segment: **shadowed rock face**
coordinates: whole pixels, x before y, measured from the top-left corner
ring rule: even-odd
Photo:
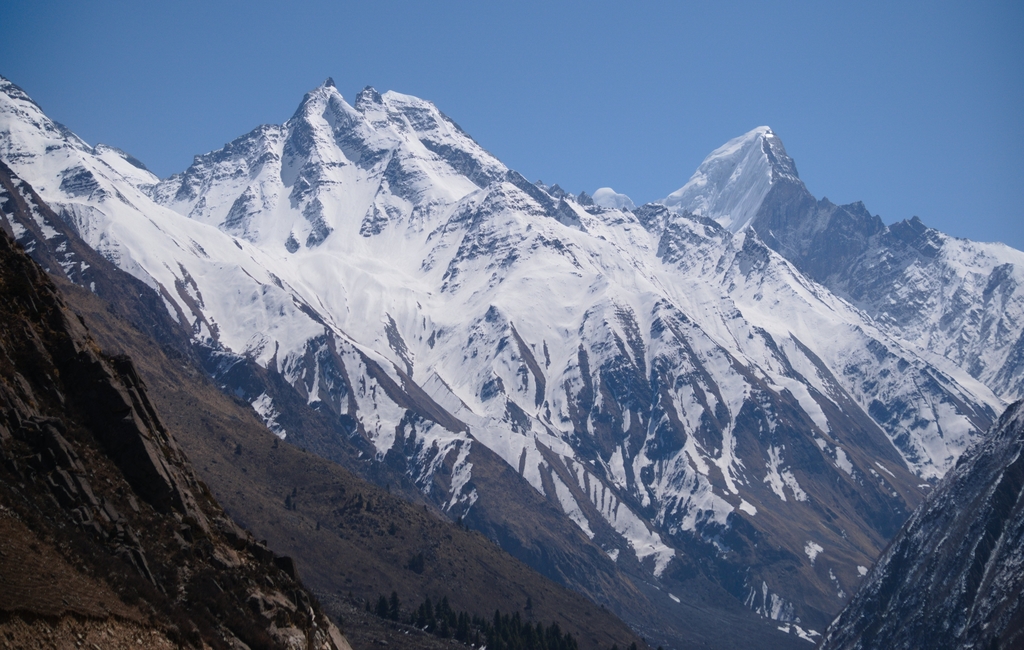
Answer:
[[[861,202],[839,207],[827,199],[816,200],[799,180],[787,179],[774,185],[767,195],[752,225],[767,244],[788,258],[812,278],[827,284],[829,278],[847,268],[868,249],[872,237],[884,231],[885,227],[880,218],[870,214]]]
[[[206,516],[198,506],[195,494],[197,483],[181,450],[162,424],[130,359],[124,356],[104,357],[91,339],[83,322],[69,312],[46,274],[15,248],[5,231],[4,239],[5,269],[4,293],[8,300],[30,305],[28,312],[18,314],[16,302],[9,303],[7,316],[15,322],[33,319],[24,323],[24,333],[7,353],[16,352],[10,370],[15,390],[5,389],[6,418],[15,418],[14,431],[22,430],[21,420],[32,415],[36,396],[28,389],[33,383],[24,374],[46,386],[46,395],[56,400],[60,407],[74,413],[92,432],[137,494],[162,513],[176,512],[191,519],[206,532],[209,528]],[[0,172],[0,182],[11,187],[12,176],[5,166]],[[55,420],[44,428],[50,436],[59,435],[54,426],[64,427]],[[7,206],[10,212],[24,212],[28,205]],[[61,438],[55,447],[63,450],[67,443]],[[33,221],[22,217],[17,223]],[[21,198],[19,192],[7,195]]]
[[[829,629],[821,647],[828,650],[882,648],[1015,648],[1024,642],[1024,492],[1024,401],[1012,405],[985,439],[969,450],[896,536],[863,587]]]
[[[208,530],[206,518],[196,505],[195,498],[186,478],[171,462],[183,460],[180,450],[160,423],[130,359],[123,356],[106,359],[79,353],[71,362],[62,364],[65,368],[65,374],[79,389],[76,399],[88,426],[97,433],[97,437],[137,493],[161,512],[168,513],[176,511],[195,520],[202,529]]]
[[[927,226],[918,216],[886,226],[878,215],[872,215],[861,201],[839,206],[825,198],[816,200],[799,179],[793,176],[780,178],[766,194],[750,226],[767,245],[785,257],[807,275],[864,310],[889,331],[956,363],[1008,402],[1024,396],[1024,340],[1020,315],[1024,309],[1024,256],[1009,247],[954,238]]]
[[[55,618],[75,616],[128,618],[163,641],[181,646],[225,648],[241,640],[251,647],[275,647],[348,648],[348,644],[296,579],[290,560],[276,556],[229,520],[193,471],[187,458],[161,421],[130,358],[103,356],[81,319],[69,310],[47,275],[4,233],[0,233],[0,430],[0,539],[4,540],[0,626],[11,624],[13,638],[21,638],[34,615]],[[22,571],[22,557],[28,567],[36,559],[40,571]]]

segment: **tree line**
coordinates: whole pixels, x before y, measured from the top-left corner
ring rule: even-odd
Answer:
[[[435,605],[428,597],[416,608],[403,617],[400,603],[397,593],[393,591],[390,598],[380,595],[374,609],[367,600],[366,609],[382,618],[411,625],[441,638],[451,638],[476,647],[484,645],[490,650],[579,650],[578,641],[568,632],[563,632],[556,621],[546,626],[539,621],[535,624],[523,620],[518,611],[510,615],[496,610],[490,619],[470,614],[464,611],[456,612],[450,605],[446,595]]]

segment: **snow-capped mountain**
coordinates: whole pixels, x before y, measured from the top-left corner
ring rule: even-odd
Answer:
[[[661,202],[675,211],[690,211],[713,219],[734,230],[748,225],[770,247],[794,263],[801,271],[870,315],[880,327],[922,352],[951,360],[1009,402],[1024,396],[1024,253],[999,243],[981,243],[949,236],[925,226],[917,217],[887,227],[860,202],[838,207],[826,199],[816,200],[803,184],[777,136],[764,126],[733,140],[710,155],[685,186]]]
[[[783,181],[799,179],[795,165],[786,153],[781,141],[769,127],[762,126],[731,140],[711,153],[684,186],[660,202],[676,212],[686,211],[715,220],[733,232],[737,232],[751,224],[770,191]]]
[[[492,157],[429,101],[368,88],[350,106],[329,80],[308,94],[285,124],[260,127],[161,182],[114,148],[89,146],[50,119],[15,85],[0,81],[0,157],[97,250],[159,293],[226,388],[247,401],[281,437],[296,436],[283,405],[296,398],[337,421],[339,436],[360,442],[379,464],[400,463],[412,480],[440,506],[485,531],[497,525],[500,509],[484,508],[488,472],[477,471],[494,455],[562,512],[584,544],[640,581],[679,591],[695,574],[711,578],[751,609],[810,639],[829,621],[932,481],[942,476],[1006,405],[1001,398],[967,370],[905,336],[898,323],[877,320],[815,282],[774,249],[757,224],[778,186],[800,182],[780,142],[768,129],[759,129],[716,150],[685,187],[661,204],[634,208],[610,189],[591,200],[527,180]],[[536,558],[548,572],[600,599],[613,596],[578,580],[548,557]],[[680,601],[670,594],[663,602],[666,621]],[[252,363],[262,380],[235,371]]]
[[[1024,517],[1024,401],[1012,405],[989,434],[963,457],[911,517],[866,579],[865,584],[828,631],[821,648],[835,649],[968,648],[1017,648],[1024,642]]]

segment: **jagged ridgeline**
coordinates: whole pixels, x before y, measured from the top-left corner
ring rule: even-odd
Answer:
[[[292,559],[275,555],[227,518],[160,419],[130,358],[104,356],[81,319],[69,310],[48,276],[4,232],[0,233],[0,414],[0,636],[16,646],[120,645],[145,636],[150,647],[236,647],[238,640],[253,648],[291,647],[296,641],[309,648],[348,648],[347,642],[296,577]]]

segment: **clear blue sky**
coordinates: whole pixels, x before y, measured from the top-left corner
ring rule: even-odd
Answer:
[[[1000,241],[1024,250],[1024,2],[1004,2],[427,2],[64,2],[5,0],[0,21],[0,73],[23,87],[48,113],[91,143],[104,142],[131,152],[162,177],[186,168],[194,155],[216,148],[261,123],[281,123],[291,115],[304,93],[331,75],[349,100],[366,84],[431,99],[494,155],[532,180],[555,181],[573,193],[609,185],[640,203],[662,197],[681,186],[708,152],[731,138],[764,123],[779,133],[811,192],[840,203],[861,200],[888,223],[915,215],[952,235]]]

